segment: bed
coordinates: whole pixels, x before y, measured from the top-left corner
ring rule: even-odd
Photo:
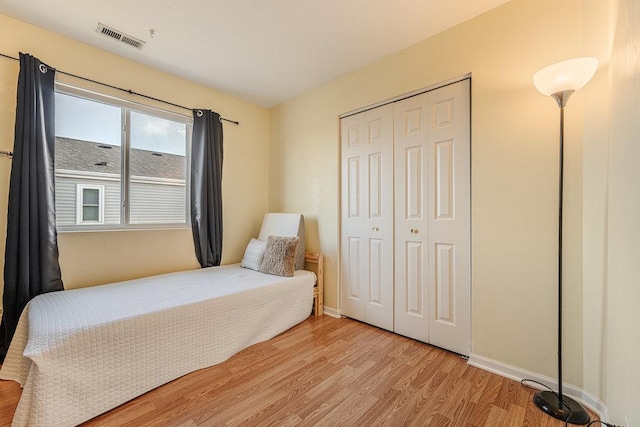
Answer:
[[[21,316],[15,335],[0,373],[0,378],[19,382],[23,390],[13,421],[16,426],[65,426],[79,424],[159,386],[194,371],[220,363],[248,346],[272,338],[309,317],[315,299],[317,308],[322,292],[315,284],[321,285],[322,256],[308,254],[305,260],[317,263],[318,276],[309,271],[298,270],[290,277],[283,277],[243,268],[240,264],[167,274],[112,284],[41,295],[30,301]]]

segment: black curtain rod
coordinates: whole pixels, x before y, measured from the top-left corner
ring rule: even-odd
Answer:
[[[127,89],[122,88],[112,85],[87,78],[59,70],[56,69],[56,72],[62,74],[107,87],[128,93],[129,94],[138,96],[155,101],[169,105],[187,110],[192,111],[193,109],[177,104],[153,97],[146,95]],[[220,120],[232,123],[239,126],[239,122],[221,117],[220,116]],[[0,53],[0,56],[18,61],[19,59],[11,56]]]

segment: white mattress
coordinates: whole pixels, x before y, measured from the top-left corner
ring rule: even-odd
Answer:
[[[29,303],[21,316],[15,335],[0,373],[0,379],[15,380],[24,388],[13,422],[17,426],[70,426],[88,420],[133,398],[192,371],[220,363],[250,345],[272,338],[307,318],[311,312],[315,274],[300,269],[290,278],[267,275],[233,265],[163,275],[107,285],[40,295]]]

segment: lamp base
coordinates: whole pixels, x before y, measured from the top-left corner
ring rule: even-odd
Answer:
[[[562,404],[560,401],[557,394],[551,391],[539,391],[533,396],[533,401],[542,411],[555,418],[571,424],[585,425],[589,423],[590,417],[584,407],[579,403],[565,395],[562,396]]]

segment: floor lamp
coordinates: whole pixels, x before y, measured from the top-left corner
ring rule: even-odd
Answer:
[[[548,391],[540,391],[535,394],[533,400],[536,405],[546,413],[558,419],[574,424],[587,424],[590,420],[589,415],[582,405],[569,397],[563,395],[562,386],[562,276],[563,204],[564,111],[565,107],[570,96],[589,82],[595,73],[598,65],[598,60],[594,58],[578,58],[560,62],[549,66],[537,72],[533,77],[535,87],[544,95],[551,96],[557,103],[560,108],[559,176],[558,268],[558,392]]]

